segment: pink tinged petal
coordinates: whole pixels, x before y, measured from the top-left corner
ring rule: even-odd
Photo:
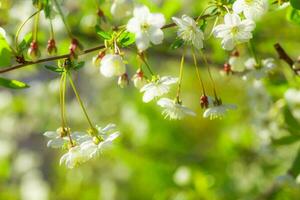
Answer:
[[[161,44],[163,40],[164,36],[164,34],[162,30],[160,29],[150,29],[149,34],[151,42],[156,45]]]
[[[136,43],[137,47],[140,51],[144,51],[145,50],[150,46],[150,41],[147,34],[145,33],[139,32],[141,33],[137,33],[136,36]]]
[[[233,13],[231,14],[229,13],[225,15],[224,20],[225,24],[231,26],[236,26],[240,24],[241,23],[241,19],[240,18],[237,14]]]
[[[164,15],[162,14],[150,14],[147,20],[148,22],[148,23],[157,28],[161,28],[165,25],[166,21]]]

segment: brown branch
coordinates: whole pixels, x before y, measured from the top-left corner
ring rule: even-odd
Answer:
[[[294,73],[297,75],[299,75],[298,72],[298,70],[293,68],[294,62],[294,60],[290,57],[279,43],[276,43],[274,46],[274,47],[276,50],[278,54],[280,59],[286,62]]]
[[[3,73],[9,72],[17,69],[24,68],[24,67],[37,64],[62,59],[70,57],[70,54],[63,54],[65,55],[60,55],[47,58],[45,58],[35,61],[26,61],[25,63],[19,64],[18,64],[0,69],[0,74]],[[78,55],[81,56],[92,52],[103,49],[106,47],[103,45],[101,45],[96,47],[84,50],[82,54]],[[176,26],[176,24],[175,23],[171,23],[162,27],[162,29],[166,29],[171,28]],[[208,14],[200,17],[194,18],[197,19],[205,19],[213,16]]]

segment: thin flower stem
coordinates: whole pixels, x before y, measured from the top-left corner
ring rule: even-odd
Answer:
[[[197,76],[202,89],[203,95],[206,95],[205,86],[204,88],[204,83],[200,74],[199,65],[198,67],[197,59],[195,54],[195,50],[196,49],[192,48],[192,54],[195,67]]]
[[[29,20],[33,18],[33,17],[39,13],[40,13],[41,10],[39,10],[37,11],[27,18],[20,26],[17,31],[15,37],[15,42],[17,52],[18,50],[18,41],[20,33],[23,28],[27,23]]]
[[[209,65],[206,57],[202,51],[200,51],[200,53],[203,59],[206,66],[207,66],[207,70],[209,75],[209,77],[211,81],[212,85],[215,98],[216,99],[218,99],[218,95],[217,95],[215,82],[212,76],[211,69],[210,71],[210,67]]]
[[[70,38],[73,38],[73,35],[66,21],[65,17],[59,4],[57,0],[53,0],[54,3],[63,22],[68,34]]]
[[[181,86],[182,86],[183,74],[183,70],[185,58],[185,49],[184,49],[181,60],[180,67],[179,76],[179,80],[177,92],[177,96],[176,97],[178,102],[180,102]]]
[[[65,128],[66,127],[65,110],[65,91],[66,79],[66,75],[64,72],[61,76],[60,83],[60,102],[61,112],[61,116],[62,128]]]
[[[54,39],[55,36],[53,26],[52,19],[49,19],[50,23],[50,38],[53,39]]]
[[[154,76],[154,75],[153,71],[152,71],[150,66],[147,61],[145,57],[142,57],[140,54],[139,56],[141,60],[146,66],[151,75]]]
[[[84,105],[78,92],[71,76],[71,74],[68,74],[69,80],[70,83],[75,95],[76,95],[77,100],[81,107],[81,109],[82,109],[87,120],[91,129],[94,129],[94,127],[87,113],[87,111]]]
[[[39,18],[40,12],[38,12],[35,16],[34,26],[33,31],[33,41],[37,41],[38,37],[38,32]]]

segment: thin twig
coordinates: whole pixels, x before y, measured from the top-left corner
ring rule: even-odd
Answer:
[[[65,55],[60,55],[41,59],[34,62],[32,61],[26,61],[25,63],[19,64],[18,64],[0,69],[0,74],[16,70],[17,69],[23,68],[27,66],[43,63],[56,60],[62,59],[70,57],[70,54],[63,54]],[[105,45],[101,45],[93,48],[91,48],[84,50],[82,54],[78,56],[81,56],[95,51],[100,50],[105,48]],[[166,29],[171,28],[176,26],[176,24],[175,23],[171,23],[162,27],[162,29]],[[212,16],[210,15],[204,15],[199,19],[205,19],[207,18]]]
[[[276,43],[274,46],[274,47],[276,50],[278,54],[280,59],[286,62],[294,73],[297,75],[299,75],[298,72],[298,70],[293,68],[294,62],[294,60],[290,57],[279,43]]]

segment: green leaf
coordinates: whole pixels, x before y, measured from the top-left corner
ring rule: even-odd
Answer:
[[[0,35],[0,67],[7,66],[11,64],[11,58],[12,54],[11,53],[11,49],[5,38]]]
[[[300,10],[300,1],[298,0],[290,0],[290,3],[293,8]]]
[[[83,62],[80,62],[74,65],[73,69],[76,70],[78,70],[84,66],[85,62],[81,61]]]
[[[123,32],[118,39],[118,43],[123,47],[126,47],[134,43],[135,41],[135,35],[132,33],[127,32]]]
[[[47,19],[51,18],[51,5],[49,1],[50,0],[44,0],[43,4],[44,8],[43,8],[46,20]]]
[[[3,78],[0,77],[0,86],[1,86],[12,89],[22,89],[27,88],[30,86],[25,83],[20,81],[7,79]]]
[[[174,50],[179,48],[183,46],[184,45],[184,41],[181,39],[178,38],[172,43],[170,48]]]
[[[277,139],[272,139],[272,143],[277,146],[285,145],[289,145],[294,143],[300,141],[300,136],[298,135],[288,135],[290,136],[285,136],[281,138]]]
[[[48,65],[45,65],[44,67],[49,70],[56,73],[60,73],[64,72],[64,69],[62,68],[57,67]]]
[[[27,34],[26,34],[21,43],[19,43],[18,47],[19,53],[21,53],[27,49],[28,49],[29,46],[32,41],[32,34],[31,32]]]
[[[300,124],[299,122],[293,115],[288,107],[289,106],[286,106],[283,111],[285,123],[287,125],[287,129],[289,130],[291,134],[294,134],[299,135],[300,128]]]
[[[112,37],[112,33],[110,32],[106,32],[102,30],[99,26],[96,26],[96,31],[97,35],[98,35],[104,40],[110,40]]]
[[[300,25],[300,11],[295,9],[290,9],[288,13],[287,14],[287,19],[290,21]]]
[[[288,173],[294,177],[295,178],[299,175],[300,171],[300,150],[298,150],[298,152],[295,158],[291,167],[288,172]]]

